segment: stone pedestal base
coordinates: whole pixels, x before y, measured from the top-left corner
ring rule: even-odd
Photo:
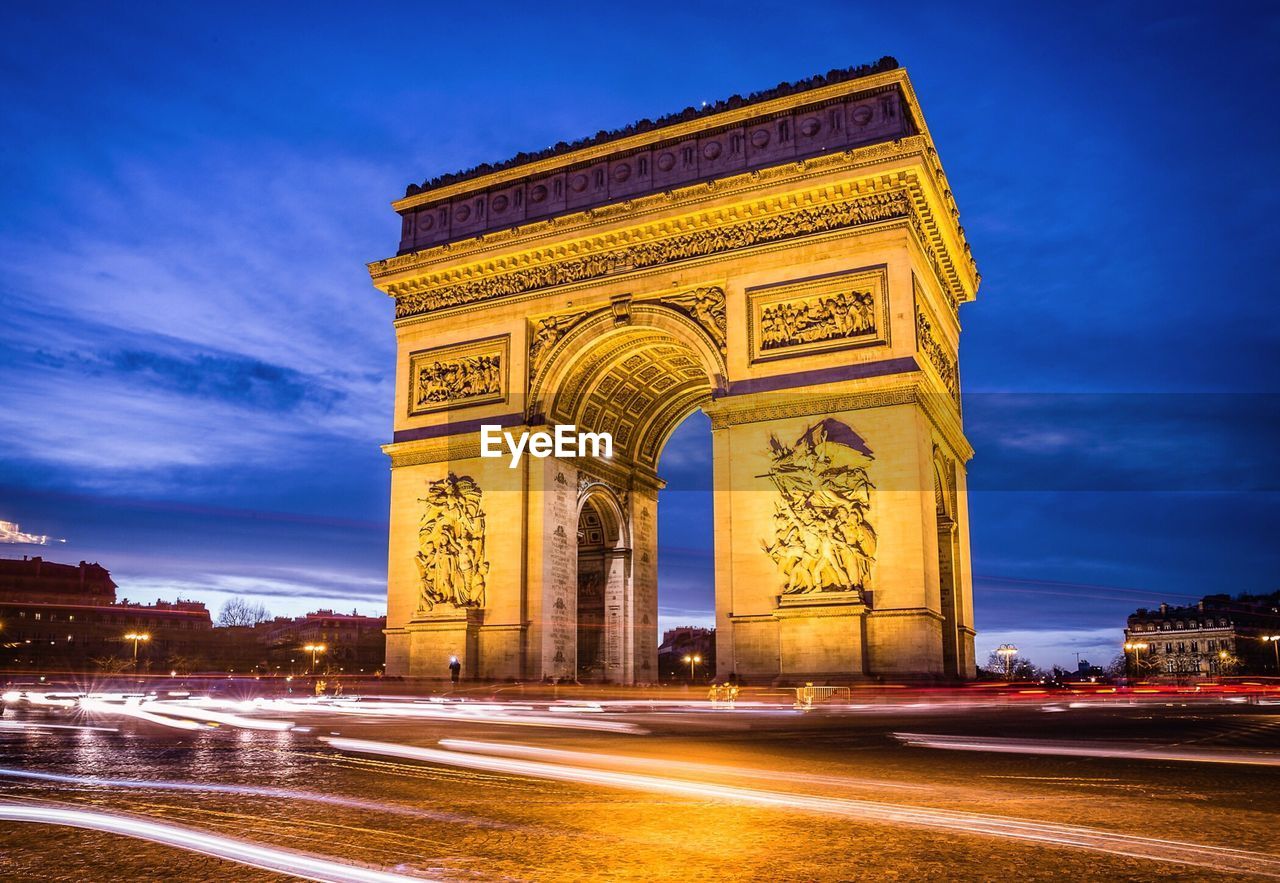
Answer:
[[[484,611],[437,607],[433,612],[418,615],[401,630],[387,629],[389,673],[400,674],[391,670],[390,662],[392,645],[403,646],[407,651],[407,670],[402,673],[410,677],[449,679],[450,675],[449,663],[455,655],[462,666],[461,678],[473,678],[478,677],[479,637]]]
[[[942,645],[943,618],[931,609],[874,609],[866,619],[867,652],[871,673],[892,680],[938,679],[945,676],[942,657],[939,650]],[[964,651],[971,656],[972,651],[967,644]]]
[[[779,674],[775,682],[780,685],[802,684],[806,682],[822,683],[827,681],[842,682],[865,677],[867,673],[865,653],[865,616],[867,608],[859,592],[781,596],[774,616],[778,622]]]

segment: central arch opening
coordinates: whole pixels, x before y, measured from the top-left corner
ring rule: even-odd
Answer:
[[[658,473],[667,485],[659,494],[658,520],[659,680],[664,683],[699,682],[715,678],[715,593],[713,465],[710,418],[701,410],[694,410],[670,434],[660,454]]]
[[[660,661],[662,627],[699,631],[698,661],[689,673],[703,680],[714,671],[711,631],[714,607],[709,424],[701,409],[710,403],[724,373],[722,350],[713,335],[687,312],[655,302],[636,302],[623,323],[611,309],[580,320],[567,333],[551,335],[534,353],[535,378],[531,386],[531,415],[549,424],[574,425],[579,432],[609,432],[614,440],[612,458],[572,461],[578,476],[577,505],[571,525],[556,516],[566,531],[575,528],[577,540],[573,581],[552,589],[553,595],[572,605],[572,636],[562,629],[556,653],[567,657],[558,669],[585,683],[650,683],[672,679]],[[669,520],[686,526],[683,539],[660,541],[659,511],[674,510]],[[660,457],[675,483],[669,492],[657,468]]]

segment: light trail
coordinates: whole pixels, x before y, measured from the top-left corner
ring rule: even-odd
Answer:
[[[180,718],[187,718],[209,723],[215,723],[245,729],[276,731],[286,731],[294,726],[293,722],[270,719],[254,719],[240,715],[221,712],[193,706],[181,701],[174,702],[166,701],[147,701],[138,706],[143,710]]]
[[[0,729],[21,730],[33,730],[50,729],[97,732],[118,732],[118,728],[110,727],[87,726],[26,721],[18,721],[0,721]]]
[[[444,739],[439,742],[441,746],[454,750],[484,754],[501,755],[589,765],[602,761],[616,769],[620,767],[656,772],[678,772],[693,775],[726,776],[785,782],[800,782],[828,787],[866,787],[911,790],[929,790],[929,786],[884,781],[777,771],[620,755],[605,756],[583,751],[573,751],[507,743],[498,743],[459,739]]]
[[[441,765],[587,785],[662,793],[702,800],[719,800],[774,808],[833,815],[880,824],[899,824],[1047,844],[1134,858],[1212,869],[1217,872],[1235,872],[1280,877],[1280,855],[1117,833],[1085,827],[934,808],[905,806],[880,802],[778,792],[630,773],[346,738],[322,738],[324,742],[342,751],[398,757]],[[599,763],[615,761],[613,756],[598,755]]]
[[[997,737],[974,737],[904,733],[893,733],[894,737],[907,746],[959,751],[1103,758],[1121,758],[1127,760],[1166,761],[1280,767],[1280,754],[1240,751],[1212,751],[1157,747],[1149,747],[1042,740],[1027,740]]]
[[[20,779],[65,784],[110,788],[218,793],[271,798],[324,804],[372,812],[383,812],[452,823],[478,825],[484,827],[511,827],[505,824],[448,813],[427,811],[401,805],[276,787],[178,781],[115,779],[77,776],[40,771],[5,768],[0,768],[0,778]]]
[[[68,694],[33,692],[27,692],[20,697],[31,705],[49,707],[73,708],[77,703],[78,694]]]
[[[131,816],[51,806],[0,802],[0,820],[81,828],[126,836],[227,860],[245,865],[327,883],[421,883],[426,878],[412,877],[371,868],[366,868],[204,832],[194,828],[150,821]]]
[[[79,707],[84,711],[101,714],[126,716],[172,728],[191,731],[205,729],[206,724],[190,720],[172,718],[147,711],[135,704],[110,701],[93,697],[84,697],[79,700]]]
[[[344,700],[323,702],[290,700],[267,700],[258,705],[258,710],[297,714],[320,713],[360,716],[445,720],[454,722],[585,730],[629,734],[645,734],[647,730],[635,724],[596,717],[599,712],[590,712],[584,717],[563,713],[537,713],[532,706],[477,702],[405,702]]]

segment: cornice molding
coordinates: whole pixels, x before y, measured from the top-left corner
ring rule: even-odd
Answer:
[[[430,284],[395,284],[388,291],[396,297],[397,320],[482,302],[489,303],[570,284],[596,281],[626,272],[647,269],[695,258],[710,257],[758,245],[769,245],[807,235],[826,233],[909,218],[915,210],[904,189],[837,201],[828,201],[765,214],[754,206],[747,211],[757,217],[733,221],[738,212],[726,207],[663,229],[612,234],[589,246],[564,248],[521,263],[525,266],[476,278]]]

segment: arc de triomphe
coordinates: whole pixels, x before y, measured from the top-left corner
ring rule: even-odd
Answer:
[[[965,465],[972,453],[962,431],[958,371],[958,306],[974,298],[979,280],[948,184],[907,74],[889,60],[714,105],[409,188],[394,207],[403,220],[398,255],[370,264],[374,285],[395,299],[397,354],[390,527],[387,673],[439,678],[456,655],[466,677],[641,682],[657,680],[659,455],[669,434],[694,408],[706,411],[712,424],[717,672],[760,682],[972,675],[975,666]],[[514,435],[566,425],[613,434],[613,457],[481,457],[481,426],[500,426]]]

